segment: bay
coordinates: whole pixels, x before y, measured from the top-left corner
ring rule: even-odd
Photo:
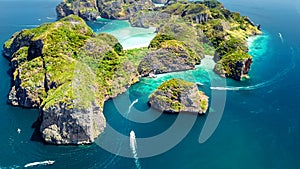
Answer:
[[[232,89],[226,91],[226,100],[223,114],[221,120],[212,136],[206,142],[199,144],[198,138],[208,116],[199,116],[187,136],[173,148],[162,154],[147,158],[125,158],[108,152],[96,144],[88,146],[61,146],[45,145],[32,137],[34,132],[33,124],[38,116],[38,111],[13,107],[6,104],[10,81],[7,71],[9,68],[8,61],[0,56],[0,75],[1,79],[0,88],[0,127],[1,131],[0,138],[0,168],[21,168],[26,164],[37,161],[55,160],[54,166],[39,166],[35,168],[123,168],[166,168],[241,169],[263,169],[267,168],[286,169],[300,168],[300,162],[297,157],[300,152],[299,137],[300,124],[299,105],[300,95],[299,59],[300,53],[300,25],[299,21],[300,15],[299,3],[290,0],[284,1],[257,0],[251,1],[242,0],[238,1],[228,0],[221,0],[228,9],[239,12],[250,17],[256,23],[261,24],[264,32],[263,36],[254,38],[249,52],[254,56],[254,62],[250,72],[250,79],[240,82],[227,79],[225,88]],[[133,129],[137,138],[145,138],[163,133],[176,121],[177,116],[162,114],[148,108],[147,96],[162,82],[173,77],[179,77],[187,80],[200,82],[205,85],[201,88],[209,95],[213,94],[210,88],[213,81],[222,81],[218,76],[214,76],[208,68],[212,64],[208,58],[197,70],[161,75],[156,79],[142,79],[140,83],[135,84],[125,93],[116,98],[105,103],[104,112],[108,122],[114,129],[128,136]],[[15,32],[27,28],[32,28],[43,23],[55,21],[55,6],[61,1],[57,0],[0,0],[0,46]],[[136,32],[119,33],[119,37],[134,42],[130,37],[138,37],[148,43],[153,32],[146,30],[140,34]],[[97,31],[118,33],[122,24],[125,30],[133,30],[124,22],[110,24],[115,28],[110,27]],[[130,149],[129,141],[111,140],[112,144],[123,149]],[[139,123],[125,119],[127,115],[132,119],[142,119],[150,123]],[[140,147],[137,141],[137,155],[148,147]],[[94,30],[104,28],[101,24],[92,26]],[[128,112],[129,105],[137,99],[138,100]],[[98,137],[98,141],[104,140],[106,135]],[[19,134],[16,129],[22,129]],[[157,149],[161,143],[156,143]]]

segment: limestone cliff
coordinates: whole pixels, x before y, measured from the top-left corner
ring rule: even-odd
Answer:
[[[204,114],[208,108],[208,98],[203,92],[199,91],[196,84],[179,79],[172,79],[165,82],[159,86],[149,98],[149,103],[151,107],[160,111],[168,113],[177,113],[184,112]]]
[[[248,17],[242,16],[238,13],[230,11],[224,8],[223,4],[217,1],[207,1],[189,2],[185,0],[169,0],[164,7],[151,11],[141,11],[136,14],[131,16],[130,21],[133,26],[145,27],[156,26],[158,34],[165,34],[171,36],[175,39],[183,42],[198,54],[203,56],[203,53],[214,56],[215,61],[220,63],[216,64],[215,72],[224,77],[232,78],[239,81],[249,71],[252,61],[250,56],[246,55],[248,51],[246,40],[249,36],[260,34],[260,31]],[[241,60],[237,60],[236,56],[238,52],[239,58],[244,58]],[[230,70],[227,66],[219,66],[222,65],[230,65]],[[244,67],[245,71],[239,71]],[[222,58],[226,55],[226,59]],[[233,55],[230,54],[237,52]]]
[[[223,56],[222,58],[216,65],[214,69],[215,72],[223,77],[228,77],[238,81],[242,80],[242,78],[247,77],[250,67],[252,63],[252,58],[249,54],[240,52],[236,52]]]
[[[227,10],[221,2],[208,0],[191,2],[186,0],[168,0],[167,2],[163,1],[166,4],[162,7],[153,8],[152,1],[144,0],[135,1],[131,0],[121,1],[106,1],[98,0],[96,7],[101,17],[113,19],[129,19],[132,26],[142,27],[146,28],[151,27],[156,27],[159,34],[165,34],[171,36],[175,39],[184,43],[202,58],[204,54],[213,55],[216,62],[223,62],[218,64],[218,68],[215,68],[215,72],[220,74],[222,76],[232,78],[239,81],[245,73],[246,75],[250,67],[250,62],[242,61],[235,62],[234,65],[238,65],[243,64],[242,67],[247,67],[243,74],[239,75],[238,70],[230,69],[226,69],[221,70],[221,64],[224,65],[226,61],[231,60],[231,66],[235,58],[222,60],[223,56],[231,57],[230,54],[237,51],[244,56],[248,51],[246,40],[247,37],[262,33],[248,17],[242,16],[238,13]],[[78,4],[90,3],[85,1],[79,3],[80,0],[62,2],[68,7],[82,7]],[[167,54],[166,50],[159,49],[156,51],[152,51],[148,55],[146,59],[155,55]],[[85,5],[89,8],[96,5]],[[223,72],[233,71],[228,73]],[[82,17],[86,19],[83,15]],[[90,11],[94,10],[86,10]]]
[[[103,131],[106,125],[105,119],[102,112],[104,101],[123,92],[132,84],[138,81],[137,62],[139,60],[130,58],[128,53],[134,51],[124,51],[117,39],[110,35],[106,34],[95,35],[82,19],[73,15],[71,15],[56,22],[45,24],[29,30],[23,30],[13,35],[11,39],[6,42],[4,46],[4,55],[10,60],[12,75],[12,87],[8,97],[9,101],[12,105],[30,108],[39,108],[41,124],[40,131],[45,141],[49,143],[58,144],[87,144],[92,143],[97,136]],[[135,52],[143,50],[140,49]]]
[[[65,0],[59,4],[56,8],[57,15],[58,19],[60,19],[66,16],[73,14],[77,15],[86,20],[94,20],[100,15],[97,5],[96,0],[76,0],[78,1],[70,0]]]
[[[110,0],[65,0],[60,4],[58,5],[56,9],[58,17],[59,18],[70,15],[70,14],[74,14],[79,16],[86,20],[94,20],[99,16],[109,19],[129,19],[130,16],[135,13],[141,10],[153,9],[154,5],[151,0],[118,0],[114,1]]]
[[[166,39],[165,41],[160,43],[156,50],[150,50],[140,63],[138,68],[138,72],[143,76],[147,76],[151,73],[156,74],[179,71],[194,69],[195,65],[200,63],[200,57],[190,48],[182,42],[175,40],[168,40]],[[154,47],[156,39],[157,41],[162,40],[157,38],[162,37],[166,37],[163,35],[161,35],[156,37],[150,45],[152,47]]]

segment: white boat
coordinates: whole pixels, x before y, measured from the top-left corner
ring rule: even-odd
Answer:
[[[55,161],[50,160],[46,160],[48,161],[36,162],[29,163],[24,166],[25,168],[30,167],[36,166],[39,165],[50,165],[54,164]]]

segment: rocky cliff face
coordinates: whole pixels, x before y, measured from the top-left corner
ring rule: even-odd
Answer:
[[[60,89],[53,90],[48,93],[48,96],[41,107],[41,122],[40,131],[45,141],[52,144],[89,144],[93,143],[95,138],[101,133],[102,133],[106,125],[106,121],[102,111],[104,100],[102,100],[97,97],[97,93],[99,90],[95,81],[95,76],[90,68],[85,65],[77,62],[73,70],[74,74],[71,83],[66,83],[60,86]]]
[[[42,134],[42,136],[47,143],[56,144],[89,144],[93,143],[95,138],[101,133],[102,133],[106,125],[105,117],[102,112],[101,108],[94,103],[91,103],[91,106],[87,109],[72,109],[67,107],[69,106],[64,104],[60,103],[62,104],[52,106],[46,109],[42,109],[41,120],[42,122],[40,127],[40,131]]]
[[[86,20],[94,20],[99,16],[109,19],[129,19],[130,16],[139,11],[144,10],[150,9],[154,8],[154,5],[151,0],[119,0],[115,1],[109,0],[66,0],[59,4],[56,9],[58,17],[59,18],[73,14],[77,15]]]
[[[15,34],[10,40],[5,43],[4,48],[4,54],[11,62],[11,72],[13,72],[12,87],[11,91],[9,92],[8,103],[9,103],[15,106],[20,106],[30,108],[32,107],[37,108],[40,106],[45,93],[44,74],[40,72],[44,72],[43,63],[43,57],[37,57],[42,55],[43,44],[43,40],[34,40],[32,35],[24,33],[26,31],[22,31]],[[32,80],[25,77],[32,76],[34,79],[35,84],[31,86]]]
[[[228,77],[238,81],[242,80],[245,77],[247,77],[247,75],[250,69],[252,62],[252,58],[249,54],[240,52],[235,52],[237,53],[230,54],[223,57],[216,65],[214,69],[214,71],[218,74],[223,77]]]
[[[123,92],[132,84],[138,81],[138,74],[136,68],[131,61],[126,56],[121,45],[120,45],[115,37],[107,34],[95,35],[82,19],[77,16],[71,15],[56,22],[45,24],[33,29],[22,31],[13,35],[11,39],[6,42],[4,46],[4,55],[10,60],[12,75],[12,86],[9,96],[9,103],[16,106],[31,108],[39,108],[41,124],[40,131],[45,141],[54,144],[90,144],[104,130],[106,123],[102,111],[105,100],[118,95]]]
[[[155,50],[148,52],[148,53],[139,64],[138,71],[142,76],[146,76],[150,74],[150,73],[157,74],[165,73],[170,72],[180,71],[194,69],[195,65],[200,63],[200,57],[192,50],[183,43],[179,41],[173,40],[167,40],[163,42],[162,42],[159,47]]]
[[[148,12],[142,11],[144,12],[139,12],[135,13],[129,18],[129,22],[130,22],[132,26],[137,27],[147,28],[152,27],[159,27],[162,23],[166,23],[170,20],[171,16],[170,14],[162,12],[156,11],[146,11]]]
[[[129,17],[135,13],[139,12],[138,11],[150,9],[154,8],[154,5],[151,0],[125,0],[109,1],[99,0],[98,3],[99,12],[101,13],[101,17],[111,19],[129,19]]]
[[[76,13],[79,17],[78,9],[84,6],[87,6],[86,11],[91,12],[90,7],[96,8],[101,17],[112,19],[129,19],[132,26],[148,28],[149,27],[157,27],[157,33],[171,35],[174,39],[184,43],[203,59],[204,53],[212,56],[215,52],[215,61],[218,62],[222,60],[223,56],[227,55],[236,51],[247,53],[248,49],[246,42],[246,38],[252,35],[260,34],[261,32],[249,18],[236,12],[232,12],[224,8],[223,4],[217,1],[200,1],[192,2],[184,0],[153,1],[147,0],[127,0],[123,1],[119,0],[115,1],[109,1],[100,0],[96,2],[93,0],[88,1],[80,0],[73,1],[64,1],[62,4],[66,10],[58,10],[59,13],[67,13],[65,14],[58,14],[58,16],[64,16],[69,13]],[[165,6],[160,8],[154,8],[153,3],[151,2],[165,3]],[[148,58],[153,55],[159,55],[167,51],[161,49],[150,54]],[[229,77],[238,78],[230,75],[237,74],[232,72],[227,76],[223,73],[224,76]],[[218,69],[219,74],[228,71]],[[238,65],[241,63],[237,62],[234,64]],[[87,17],[81,16],[87,20]],[[85,5],[77,5],[79,4],[87,4]],[[60,11],[67,11],[65,12],[59,12]]]
[[[168,113],[177,113],[184,112],[204,114],[208,108],[208,97],[204,95],[204,93],[199,91],[196,84],[179,79],[171,79],[158,87],[154,93],[150,95],[149,99],[149,103],[151,107],[160,111]]]
[[[56,7],[56,10],[58,19],[60,19],[66,16],[73,14],[77,15],[86,20],[94,20],[100,15],[97,5],[96,0],[76,0],[78,1],[70,0],[65,0]]]

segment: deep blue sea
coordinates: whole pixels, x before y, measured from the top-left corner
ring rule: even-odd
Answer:
[[[160,75],[155,79],[144,78],[138,83],[129,88],[127,92],[105,103],[104,112],[109,126],[103,135],[98,138],[95,144],[86,146],[63,146],[45,145],[35,139],[33,125],[38,116],[38,111],[13,107],[6,104],[7,96],[10,85],[10,79],[7,73],[10,63],[4,58],[0,56],[0,132],[0,168],[23,168],[25,164],[50,160],[56,161],[53,165],[37,165],[32,168],[67,168],[148,169],[157,168],[178,169],[300,169],[300,137],[300,72],[300,2],[289,0],[282,1],[278,0],[222,0],[226,8],[236,11],[248,16],[256,23],[262,25],[264,35],[249,39],[250,52],[254,57],[254,62],[250,72],[250,79],[240,82],[225,80],[215,75],[211,70],[213,63],[209,58],[204,59],[202,63],[196,70]],[[204,83],[198,88],[205,92],[210,98],[211,106],[207,115],[203,116],[162,114],[150,109],[147,104],[147,99],[150,93],[164,81],[173,77],[178,77],[191,81]],[[61,0],[0,0],[0,46],[11,36],[14,32],[35,27],[43,23],[56,21],[55,7]],[[101,21],[89,23],[95,32],[107,32],[116,35],[123,44],[129,47],[147,43],[154,34],[149,30],[130,28],[127,22]],[[133,130],[136,138],[128,137]],[[123,137],[118,137],[113,133],[121,133]],[[16,131],[21,128],[20,134]]]

